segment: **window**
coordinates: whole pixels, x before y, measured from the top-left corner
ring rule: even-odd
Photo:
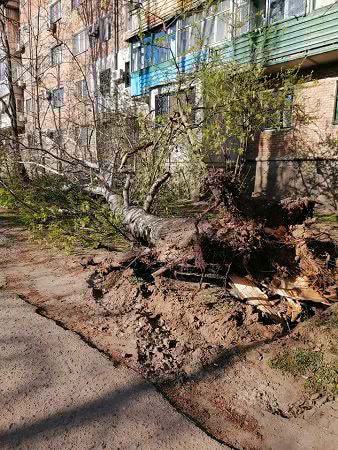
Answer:
[[[31,113],[33,110],[33,102],[32,98],[28,98],[30,99],[26,99],[25,104],[25,109],[26,113]]]
[[[125,62],[124,79],[125,88],[130,87],[130,62]]]
[[[88,127],[77,127],[75,131],[75,138],[78,145],[83,147],[84,146],[88,147],[91,143],[93,135],[93,129]]]
[[[85,79],[81,80],[76,82],[76,92],[78,96],[79,97],[83,97],[81,98],[87,97],[88,93],[87,88],[87,83]]]
[[[336,87],[335,103],[334,108],[334,118],[333,120],[335,124],[338,124],[338,82],[337,80]]]
[[[53,23],[54,23],[61,19],[62,13],[62,11],[61,0],[56,1],[58,2],[53,3],[50,7],[50,22]]]
[[[58,45],[58,46],[53,47],[50,52],[50,62],[53,66],[61,64],[63,61],[63,56],[62,45]]]
[[[111,86],[111,70],[110,68],[100,72],[99,77],[100,88],[100,92],[102,96],[106,96],[110,94]]]
[[[306,8],[306,0],[270,0],[269,19],[271,23],[279,21],[288,18],[296,16],[304,15]]]
[[[155,117],[158,117],[166,115],[170,113],[171,99],[172,95],[168,93],[164,94],[160,94],[155,96]]]
[[[100,40],[104,42],[104,41],[108,41],[112,36],[112,23],[111,18],[109,15],[100,19],[100,28],[99,32]]]
[[[135,42],[133,43],[132,44],[132,52],[131,50],[132,56],[132,72],[138,71],[142,69],[144,66],[144,48],[142,44],[141,46],[141,42]]]
[[[335,3],[335,0],[313,0],[313,9],[318,9],[323,7],[328,6]]]
[[[292,125],[293,101],[293,94],[291,93],[286,95],[284,100],[284,104],[281,110],[273,110],[269,111],[269,118],[265,126],[265,130],[281,129],[290,128]]]
[[[178,53],[180,56],[186,54],[189,50],[191,47],[191,41],[190,43],[191,35],[191,24],[193,15],[191,17],[184,20],[181,20],[179,24],[178,35]]]
[[[250,23],[253,17],[258,17],[257,12],[259,15],[258,11],[255,11],[255,6],[251,4],[250,0],[234,0],[234,27],[236,35],[240,35],[246,33],[250,31]]]
[[[87,30],[82,30],[82,31],[73,36],[73,51],[75,55],[77,55],[84,52],[88,49],[89,45],[89,39],[88,35]]]
[[[193,107],[195,104],[195,88],[191,88],[184,91],[173,93],[162,93],[155,96],[155,117],[159,117],[174,113],[178,111],[178,101],[180,100],[182,106],[186,112],[191,110],[191,113],[189,113],[190,119],[193,122],[195,118]]]
[[[52,93],[52,104],[53,108],[59,108],[63,106],[64,104],[64,88],[56,88],[58,89],[54,89]]]
[[[230,9],[231,4],[230,0],[221,0],[207,10],[203,15],[199,14],[196,14],[180,21],[178,28],[178,51],[179,55],[183,55],[191,51],[195,50],[204,45],[208,45],[208,46],[230,39],[230,20],[231,16]],[[237,1],[240,3],[247,4],[247,0],[243,0],[242,2]]]
[[[222,42],[230,37],[229,23],[230,25],[230,0],[222,0],[217,4],[215,14],[215,18],[214,33],[215,31],[214,40],[215,43]],[[248,7],[248,4],[247,0],[243,0],[238,2],[242,11],[245,12]],[[246,17],[241,19],[246,21]]]
[[[153,36],[153,64],[158,64],[166,61],[170,59],[175,52],[175,36],[173,28],[169,28],[166,33],[162,32],[155,33]]]

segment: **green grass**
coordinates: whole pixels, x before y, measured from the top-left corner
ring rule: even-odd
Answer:
[[[300,348],[282,353],[269,361],[269,366],[274,369],[280,370],[284,373],[289,373],[296,377],[301,376],[306,377],[305,387],[310,391],[322,393],[329,392],[334,394],[338,394],[338,360],[332,361],[325,361],[324,354],[321,352],[317,352],[304,348]]]
[[[322,222],[326,222],[333,223],[338,222],[338,216],[334,214],[329,215],[325,215],[315,214],[315,216],[318,220],[318,221]]]
[[[318,317],[314,322],[315,325],[319,327],[324,327],[334,329],[338,329],[338,316],[336,312],[334,311],[328,312],[328,311],[323,314],[323,315]]]

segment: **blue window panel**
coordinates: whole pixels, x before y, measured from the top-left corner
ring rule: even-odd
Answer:
[[[153,46],[153,64],[156,65],[167,60],[167,44],[166,33],[164,32],[154,33]]]
[[[143,39],[142,43],[144,47],[144,67],[150,67],[148,66],[152,65],[152,36],[148,36]]]
[[[172,59],[172,56],[175,55],[175,48],[176,34],[171,32],[169,29],[168,33],[164,32],[158,32],[153,35],[153,64],[156,65],[169,60]]]

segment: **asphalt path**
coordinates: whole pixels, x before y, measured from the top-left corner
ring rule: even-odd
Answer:
[[[39,315],[35,308],[16,296],[2,293],[0,287],[0,449],[67,449],[160,450],[214,450],[227,448],[208,436],[189,420],[178,412],[157,392],[155,388],[132,370],[123,366],[116,366],[104,355],[81,340],[79,336],[62,328],[50,320]]]

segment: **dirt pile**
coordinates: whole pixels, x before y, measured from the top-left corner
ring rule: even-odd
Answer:
[[[242,303],[232,297],[225,289],[205,284],[201,286],[194,284],[162,277],[149,284],[136,276],[133,270],[129,268],[119,273],[113,287],[97,301],[118,321],[122,330],[136,337],[137,345],[137,359],[146,376],[157,382],[182,379],[197,373],[215,362],[226,350],[234,346],[269,340],[283,333],[282,323],[275,323],[263,317],[262,313],[253,306]]]
[[[89,281],[94,296],[119,322],[121,330],[126,331],[136,339],[137,362],[147,376],[158,382],[176,379],[184,379],[215,363],[229,348],[271,340],[289,332],[300,322],[314,315],[317,309],[324,309],[337,300],[337,245],[329,237],[314,232],[312,228],[314,221],[309,216],[313,211],[313,203],[305,199],[268,203],[268,211],[257,198],[245,214],[233,206],[226,211],[222,206],[213,218],[206,220],[196,220],[196,230],[191,240],[152,249],[140,248],[123,255],[115,255],[97,266]],[[256,219],[262,214],[267,217],[266,221]],[[172,251],[168,258],[170,247]]]

